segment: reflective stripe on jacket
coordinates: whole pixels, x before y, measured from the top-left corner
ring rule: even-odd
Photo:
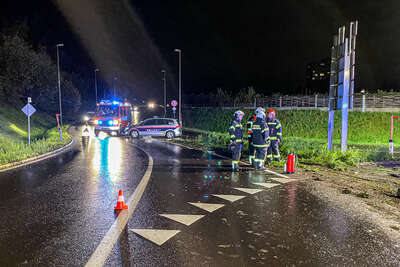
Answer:
[[[248,138],[248,139],[251,144],[252,141],[252,128],[254,121],[255,123],[256,117],[257,116],[253,116],[248,120],[247,124]]]
[[[280,121],[276,119],[268,119],[267,122],[269,129],[270,140],[272,141],[276,140],[281,139],[282,135],[282,127]]]
[[[230,126],[229,130],[229,134],[232,142],[239,142],[237,143],[243,142],[243,127],[241,123],[241,122],[236,119],[233,119]]]
[[[268,147],[269,143],[270,143],[269,138],[269,130],[268,126],[264,120],[260,118],[257,118],[252,127],[252,137],[253,145],[255,148]]]

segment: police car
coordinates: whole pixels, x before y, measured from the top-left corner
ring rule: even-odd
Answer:
[[[172,138],[182,136],[182,127],[176,119],[168,118],[151,118],[143,121],[135,125],[131,125],[125,129],[125,135],[128,135],[134,138],[138,138],[140,136],[159,136],[163,137]]]

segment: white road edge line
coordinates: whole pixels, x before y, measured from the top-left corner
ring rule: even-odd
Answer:
[[[107,259],[119,237],[133,213],[142,196],[150,178],[152,172],[153,164],[153,159],[147,152],[136,146],[134,146],[141,150],[147,155],[149,160],[147,169],[139,184],[132,195],[130,197],[127,203],[130,209],[125,210],[120,213],[115,221],[101,241],[92,255],[88,261],[85,266],[89,267],[90,266],[102,266]]]

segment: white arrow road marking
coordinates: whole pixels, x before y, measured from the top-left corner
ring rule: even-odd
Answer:
[[[271,188],[279,185],[281,184],[271,183],[253,183],[253,184],[261,186],[267,188]]]
[[[219,209],[220,208],[224,207],[226,205],[220,204],[216,204],[202,203],[198,202],[198,203],[187,202],[190,204],[204,210],[209,212],[213,212]]]
[[[177,230],[170,230],[150,229],[128,229],[131,231],[141,236],[158,245],[159,246],[163,245],[163,244],[178,233],[181,231]]]
[[[177,214],[159,214],[159,215],[175,221],[176,221],[185,225],[188,226],[192,224],[198,220],[204,217],[206,215],[195,215]]]
[[[291,182],[296,181],[296,179],[292,179],[278,178],[270,178],[270,179],[280,183],[285,183],[283,184]]]
[[[258,189],[242,188],[234,188],[234,189],[250,194],[255,194],[259,192],[263,191],[263,189]]]
[[[226,195],[212,194],[213,196],[224,199],[225,200],[229,200],[227,201],[233,202],[241,199],[246,197],[247,196],[233,195]]]

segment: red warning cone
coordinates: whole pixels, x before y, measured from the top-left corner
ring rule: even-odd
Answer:
[[[122,190],[119,190],[118,198],[117,202],[117,206],[113,208],[116,210],[121,210],[128,209],[128,207],[126,204],[125,206],[123,194]]]

